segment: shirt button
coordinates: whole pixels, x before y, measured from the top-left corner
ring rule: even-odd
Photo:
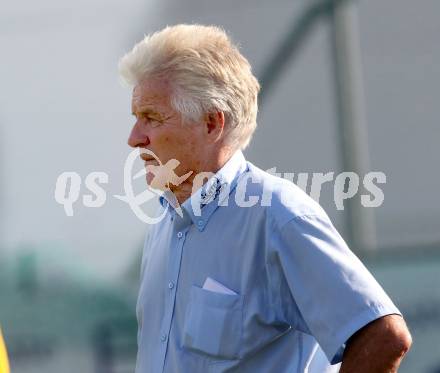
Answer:
[[[166,333],[165,335],[164,333],[161,337],[161,341],[164,342],[166,341],[167,337]]]
[[[171,289],[174,287],[174,283],[173,282],[169,282],[168,286],[170,290]]]
[[[183,237],[183,233],[182,232],[178,232],[177,235],[177,236],[179,239]]]
[[[204,221],[203,220],[199,220],[197,223],[198,226],[201,227],[203,226]]]

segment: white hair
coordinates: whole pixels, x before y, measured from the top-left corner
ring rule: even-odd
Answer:
[[[260,87],[259,83],[252,73],[250,64],[231,41],[223,30],[214,26],[192,25],[181,24],[169,27],[147,36],[119,61],[119,71],[123,80],[130,85],[137,86],[143,79],[158,78],[167,80],[171,86],[170,103],[175,110],[181,113],[183,118],[198,122],[205,114],[221,111],[225,116],[225,141],[233,148],[246,148],[256,127],[256,119],[258,108],[257,97]]]

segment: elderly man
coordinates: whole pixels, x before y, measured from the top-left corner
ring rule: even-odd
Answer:
[[[152,166],[172,164],[172,179],[160,200],[163,207],[168,209],[164,219],[148,231],[144,248],[137,311],[139,327],[136,373],[188,373],[223,372],[256,373],[329,372],[338,371],[341,360],[340,372],[395,372],[411,344],[411,338],[399,311],[372,276],[346,245],[321,207],[294,184],[266,173],[244,159],[242,151],[248,144],[256,127],[258,83],[248,62],[220,28],[195,25],[177,25],[148,36],[120,60],[120,73],[124,80],[133,86],[132,111],[136,121],[129,137],[129,145],[140,149],[147,168],[147,183],[151,185],[155,177]],[[182,206],[179,214],[171,206]]]

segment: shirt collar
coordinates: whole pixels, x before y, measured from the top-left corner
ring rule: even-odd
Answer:
[[[242,173],[246,171],[247,167],[246,161],[242,152],[238,150],[233,155],[216,174],[215,174],[198,190],[182,204],[183,209],[188,213],[192,221],[199,231],[203,231],[209,219],[218,207],[222,206],[223,202],[227,199],[236,186],[238,179]]]
[[[241,150],[237,150],[233,155],[216,174],[215,174],[200,188],[180,206],[176,198],[172,192],[168,190],[163,193],[159,198],[161,205],[165,208],[169,205],[173,218],[178,218],[178,215],[185,220],[189,217],[192,222],[199,231],[203,231],[209,219],[217,208],[227,199],[236,186],[239,178],[247,169],[247,163]]]

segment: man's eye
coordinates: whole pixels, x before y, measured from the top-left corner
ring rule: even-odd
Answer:
[[[149,116],[151,115],[144,114],[142,114],[138,117],[145,121],[145,123],[152,127],[157,127],[161,125],[162,124],[161,121],[156,118]]]
[[[149,121],[149,125],[154,128],[160,126],[162,123],[159,121],[153,119]]]

